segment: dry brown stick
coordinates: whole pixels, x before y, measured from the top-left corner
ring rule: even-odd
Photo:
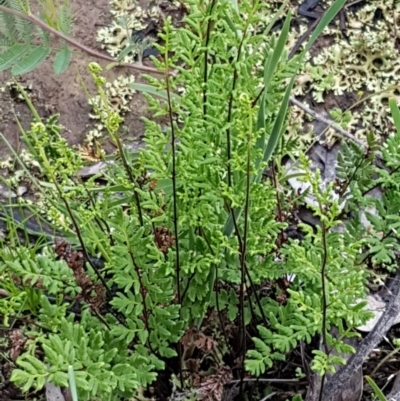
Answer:
[[[310,108],[296,99],[291,96],[290,102],[294,105],[300,108],[308,114],[320,121],[328,125],[328,127],[331,127],[343,137],[349,139],[358,145],[364,148],[368,148],[368,145],[351,134],[346,131],[331,120],[323,116]]]
[[[53,28],[32,14],[25,14],[15,10],[9,8],[4,6],[0,6],[0,12],[2,12],[10,14],[28,21],[53,34],[66,42],[72,46],[100,59],[112,62],[118,62],[114,58],[105,54],[99,52],[93,49],[82,44],[62,33]],[[122,63],[122,62],[117,65],[122,66],[142,71],[156,73],[162,73],[155,68],[146,66],[138,63]]]
[[[301,46],[307,39],[310,35],[315,27],[317,26],[321,19],[321,17],[311,23],[307,30],[304,34],[300,36],[296,43],[290,52],[289,56],[287,57],[290,59],[295,55]]]
[[[346,365],[337,372],[327,383],[323,391],[323,400],[329,401],[342,390],[346,387],[354,372],[361,367],[371,352],[382,340],[392,325],[396,317],[400,312],[400,285],[397,284],[392,287],[390,300],[386,310],[373,329],[368,335],[360,344],[355,355],[350,357]],[[395,277],[393,281],[397,283],[400,279],[400,266],[399,266]]]

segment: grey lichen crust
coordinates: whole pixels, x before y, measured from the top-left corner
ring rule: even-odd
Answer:
[[[399,53],[400,31],[396,28],[400,22],[400,2],[389,2],[385,0],[369,0],[357,11],[346,10],[347,20],[347,34],[349,41],[345,38],[339,28],[338,22],[324,31],[324,35],[318,40],[321,47],[312,58],[310,57],[302,73],[297,78],[294,94],[322,105],[326,102],[327,97],[332,95],[338,100],[337,105],[341,112],[329,110],[343,127],[358,138],[365,140],[366,132],[372,131],[379,136],[387,136],[393,128],[388,105],[388,98],[393,98],[400,103],[400,60]],[[299,127],[299,117],[297,109],[293,109],[290,115],[289,132],[296,132]],[[347,101],[345,108],[341,106],[340,98],[354,99],[350,105]],[[333,140],[333,130],[325,137],[329,145]],[[345,119],[341,118],[347,109],[350,109]]]
[[[158,1],[153,2],[149,2],[146,8],[141,7],[137,1],[133,0],[111,0],[111,13],[113,16],[110,26],[102,28],[98,31],[97,37],[97,41],[101,43],[102,47],[113,57],[117,57],[121,51],[133,43],[132,37],[134,32],[142,30],[146,28],[151,20],[157,24],[163,20],[164,16]],[[131,52],[123,58],[123,62],[132,62],[140,50],[140,44],[137,49],[133,48]],[[171,7],[178,7],[179,3],[170,2]]]
[[[97,40],[102,44],[102,48],[106,49],[109,54],[114,57],[117,57],[122,50],[131,44],[131,40],[133,32],[143,29],[147,26],[146,22],[152,15],[156,16],[156,8],[151,8],[148,10],[144,10],[135,2],[131,0],[111,0],[113,18],[111,22],[110,26],[102,28],[98,31]],[[124,58],[124,62],[132,62],[136,54],[134,51]]]
[[[151,21],[158,24],[163,20],[164,16],[158,1],[153,2],[149,2],[146,8],[141,7],[137,1],[133,0],[111,0],[111,13],[113,17],[109,26],[99,29],[97,33],[97,41],[101,43],[102,48],[106,50],[110,55],[117,58],[122,51],[128,47],[132,47],[131,51],[121,60],[124,62],[133,62],[138,55],[141,61],[141,52],[145,51],[146,44],[150,43],[151,39],[140,40],[135,43],[134,33],[141,30],[145,29]],[[94,108],[102,113],[106,113],[106,108],[109,106],[121,116],[124,116],[129,110],[129,103],[134,93],[131,84],[134,83],[134,75],[127,77],[120,77],[112,83],[106,83],[106,95],[109,105],[103,105],[100,96],[93,97],[89,102]],[[95,127],[88,132],[86,139],[86,143],[90,145],[94,143],[97,138],[101,137],[104,132],[103,124],[99,122]],[[176,0],[169,3],[169,9],[178,8],[179,4]],[[94,113],[89,116],[94,119],[100,120],[100,115]]]
[[[108,113],[110,109],[122,117],[130,110],[129,104],[135,92],[131,86],[135,80],[133,75],[127,76],[129,77],[120,76],[112,82],[105,82],[105,93],[108,104],[107,105],[103,104],[103,101],[100,95],[90,98],[89,103],[93,108],[93,109],[98,111],[98,113],[91,113],[90,117],[95,120],[101,120],[101,117],[105,117]],[[92,145],[96,139],[100,138],[104,133],[104,127],[102,123],[98,122],[93,129],[88,132],[86,136],[86,144]]]

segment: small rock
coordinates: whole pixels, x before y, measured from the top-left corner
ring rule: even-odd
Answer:
[[[46,401],[65,401],[65,399],[62,392],[60,388],[51,383],[47,383],[45,389],[46,387]]]
[[[363,300],[367,302],[365,309],[373,313],[375,315],[367,322],[361,326],[357,327],[357,330],[365,332],[371,332],[383,314],[385,313],[387,305],[381,298],[379,295],[375,294],[373,295],[367,295],[365,299]],[[400,323],[400,314],[394,320],[392,325]]]
[[[25,186],[19,186],[17,190],[17,195],[21,197],[22,196],[28,192],[28,188]]]
[[[14,192],[4,187],[3,188],[2,190],[0,187],[0,196],[2,196],[4,198],[16,198],[17,196],[18,195]]]
[[[78,176],[84,178],[90,177],[95,175],[107,169],[107,168],[112,162],[98,162],[92,165],[88,166],[87,166],[78,171]]]

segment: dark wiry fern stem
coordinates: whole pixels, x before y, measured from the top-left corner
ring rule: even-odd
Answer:
[[[166,87],[168,108],[168,112],[169,120],[171,128],[171,139],[172,161],[172,176],[173,198],[174,227],[175,237],[176,270],[177,287],[178,303],[181,303],[180,280],[180,268],[179,245],[179,230],[178,217],[177,194],[177,182],[176,178],[177,174],[176,163],[176,149],[175,145],[176,141],[175,130],[172,107],[171,97],[171,93],[168,70],[169,70],[168,63],[168,56],[166,56],[166,78],[165,76],[166,83]]]
[[[205,119],[205,117],[207,113],[207,94],[208,72],[208,46],[209,44],[212,27],[212,22],[211,18],[208,21],[207,27],[206,38],[205,46],[204,61],[204,66],[203,89],[203,115]],[[211,17],[213,11],[213,9],[216,3],[216,0],[212,0],[209,13],[209,17]]]
[[[219,298],[218,281],[219,280],[218,275],[218,264],[216,264],[215,269],[215,280],[216,286],[215,284],[216,307],[218,315],[219,322],[221,327],[221,330],[225,340],[225,343],[231,354],[233,355],[233,350],[228,338],[220,306]]]
[[[323,250],[321,271],[322,297],[322,343],[325,353],[329,355],[329,351],[328,347],[326,334],[327,326],[327,299],[325,279],[327,260],[327,251],[328,253],[327,246],[326,238],[327,232],[326,227],[324,222],[322,222],[322,242]],[[324,374],[321,379],[321,387],[319,397],[319,401],[322,401],[322,399],[326,375]]]
[[[324,222],[322,222],[322,234],[323,256],[321,269],[322,291],[322,331],[323,345],[326,353],[328,353],[328,346],[326,337],[327,317],[327,298],[325,280],[327,260],[327,251],[328,253],[326,239],[327,232],[326,227]]]
[[[229,342],[224,323],[220,307],[219,299],[218,282],[218,264],[216,264],[215,267],[215,279],[214,283],[216,283],[216,287],[215,291],[216,295],[216,305],[219,321],[226,345],[229,349],[232,355],[233,355],[233,350],[230,343]],[[204,239],[211,254],[214,255],[214,253],[211,246],[209,241],[202,227],[200,227],[200,233]]]
[[[366,150],[365,154],[360,159],[355,168],[351,177],[347,180],[345,184],[341,189],[339,193],[339,197],[343,197],[343,196],[350,185],[354,180],[358,171],[359,171],[364,160],[368,159],[370,155],[370,151],[369,146]],[[365,192],[362,192],[362,196],[366,195],[367,192],[363,191]]]
[[[241,334],[241,348],[244,350],[243,355],[242,368],[240,386],[240,397],[242,397],[243,393],[244,363],[245,351],[245,339],[244,304],[244,293],[245,271],[245,257],[244,252],[246,248],[245,241],[241,239],[239,227],[236,218],[234,209],[229,205],[228,205],[230,213],[231,213],[235,230],[239,245],[239,252],[241,256],[241,277],[240,300]],[[231,149],[231,131],[228,124],[226,132],[227,152],[227,181],[229,188],[232,188]],[[228,104],[228,110],[227,121],[229,125],[232,118],[233,102],[234,91],[235,89],[238,77],[238,73],[237,68],[234,68],[232,86]],[[240,59],[243,43],[246,36],[248,26],[247,24],[238,48],[238,52],[236,62]],[[247,230],[246,235],[247,237]]]
[[[169,46],[168,40],[170,35],[167,32],[166,39],[166,43],[165,45],[167,50],[164,55],[165,59],[165,77],[167,97],[169,122],[171,127],[171,139],[172,161],[172,176],[173,198],[173,212],[174,216],[173,221],[175,236],[175,265],[177,288],[178,305],[181,305],[180,274],[180,257],[179,236],[179,232],[177,196],[177,186],[176,177],[177,173],[176,164],[176,151],[175,144],[176,140],[171,97],[170,79],[168,50]],[[184,384],[182,366],[182,350],[181,343],[178,343],[179,371],[181,388],[184,389]]]
[[[115,243],[114,239],[111,234],[111,230],[106,220],[95,215],[94,219],[102,232],[107,236],[109,240],[111,245],[114,247]],[[95,202],[91,193],[84,182],[82,182],[90,203],[93,209],[94,211],[96,207]]]
[[[73,225],[81,247],[86,260],[90,265],[94,271],[104,287],[109,298],[113,298],[111,292],[105,280],[101,274],[99,270],[95,265],[90,257],[82,237],[80,229],[78,224],[73,214],[68,201],[64,197],[62,192],[56,180],[53,180],[59,194],[66,208]],[[120,317],[118,313],[113,312],[113,316],[122,324],[125,326],[124,321]]]
[[[251,139],[248,134],[246,170],[246,191],[245,195],[244,216],[244,225],[242,245],[241,254],[241,274],[240,297],[240,304],[241,326],[241,346],[243,355],[242,360],[241,378],[240,385],[240,393],[242,394],[243,381],[245,372],[246,339],[246,332],[244,312],[244,292],[246,264],[247,241],[248,229],[249,216],[250,198],[250,183],[251,177],[250,173],[251,155]]]
[[[231,141],[230,128],[227,128],[226,134],[227,148],[227,179],[228,185],[231,189],[232,185],[232,179],[231,174],[232,176],[231,167]],[[228,110],[228,114],[227,119],[229,124],[231,120],[232,109],[233,105],[233,93],[235,86],[237,78],[237,75],[236,68],[234,72],[232,91],[229,101]]]
[[[129,255],[138,277],[140,288],[140,292],[142,300],[143,309],[144,315],[144,322],[146,329],[148,333],[148,345],[150,350],[154,353],[154,351],[152,348],[150,340],[150,336],[151,332],[150,333],[149,318],[150,313],[148,310],[146,304],[146,297],[147,291],[143,284],[143,282],[140,270],[138,265],[137,264],[133,254],[129,249]]]
[[[279,222],[283,222],[283,215],[281,203],[279,194],[275,170],[275,162],[273,162],[271,166],[272,175],[274,188],[275,188],[278,213],[278,220]],[[279,249],[282,245],[284,240],[284,235],[282,231],[280,231],[277,242],[278,242],[278,247]]]
[[[79,226],[73,214],[68,201],[64,197],[60,188],[59,189],[59,193],[62,200],[66,208],[73,225],[85,258],[91,266],[102,283],[106,291],[108,296],[112,296],[111,292],[104,278],[100,273],[98,269],[91,260],[88,252],[83,240]],[[55,180],[54,183],[58,189],[58,185]]]
[[[248,269],[247,264],[245,264],[245,270],[247,278],[248,279],[250,284],[250,288],[254,294],[258,308],[259,310],[264,323],[265,327],[268,327],[270,324],[266,317],[263,309],[261,303],[260,298],[255,288],[255,286]]]
[[[132,171],[132,170],[128,163],[124,153],[120,139],[118,135],[115,135],[116,144],[125,170],[128,175],[130,180],[133,184],[141,189],[141,186],[134,177]],[[134,195],[134,197],[136,205],[138,212],[139,221],[141,226],[145,225],[144,224],[143,216],[141,207],[139,194],[134,190],[133,189]]]
[[[265,88],[265,86],[263,86],[260,91],[258,95],[256,97],[252,102],[252,107],[255,107],[258,102],[258,101],[261,97],[264,92]]]
[[[267,319],[263,310],[260,299],[258,295],[254,284],[249,271],[246,262],[245,264],[245,272],[250,284],[250,287],[255,296],[257,305],[258,307],[264,323],[267,328],[270,324]],[[238,239],[239,244],[243,243],[242,242],[242,241],[237,221],[234,212],[231,208],[229,204],[226,203],[225,205],[230,214],[233,216],[233,222],[235,233],[235,234]],[[239,245],[239,252],[241,248]],[[250,307],[252,307],[251,305],[250,303]]]
[[[232,182],[231,159],[231,132],[229,126],[226,131],[227,151],[227,178],[228,186],[232,188]],[[232,117],[233,102],[234,90],[235,90],[238,77],[238,73],[236,68],[234,68],[232,86],[228,104],[228,108],[227,123],[230,124]],[[247,31],[249,25],[246,25],[241,41],[238,47],[238,52],[236,62],[238,62],[240,58],[243,44]]]
[[[186,285],[182,293],[181,298],[182,303],[183,303],[185,299],[191,283],[196,274],[196,271],[192,273],[187,280],[187,281]]]

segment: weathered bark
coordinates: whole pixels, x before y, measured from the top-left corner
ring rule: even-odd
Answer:
[[[374,328],[360,344],[356,353],[350,357],[346,365],[341,368],[324,386],[322,400],[325,401],[337,401],[334,397],[343,392],[346,387],[349,387],[355,372],[361,369],[364,362],[368,357],[370,353],[382,340],[392,325],[394,321],[400,312],[400,288],[399,284],[400,280],[400,267],[391,283],[389,290],[388,297],[389,301],[385,312],[381,317]]]
[[[362,394],[363,386],[363,382],[362,367],[353,372],[348,385],[343,389],[339,393],[333,397],[331,401],[360,401]],[[306,401],[320,401],[321,381],[321,377],[314,374],[311,380],[310,386],[307,393]],[[343,340],[348,344],[357,349],[357,338],[350,338]],[[349,355],[339,354],[333,351],[331,355],[336,355],[341,357],[346,360],[349,360]],[[326,383],[330,381],[334,375],[332,374],[327,374],[325,379]],[[330,333],[337,338],[339,334],[337,329],[333,329]],[[324,401],[326,400],[322,398]]]

